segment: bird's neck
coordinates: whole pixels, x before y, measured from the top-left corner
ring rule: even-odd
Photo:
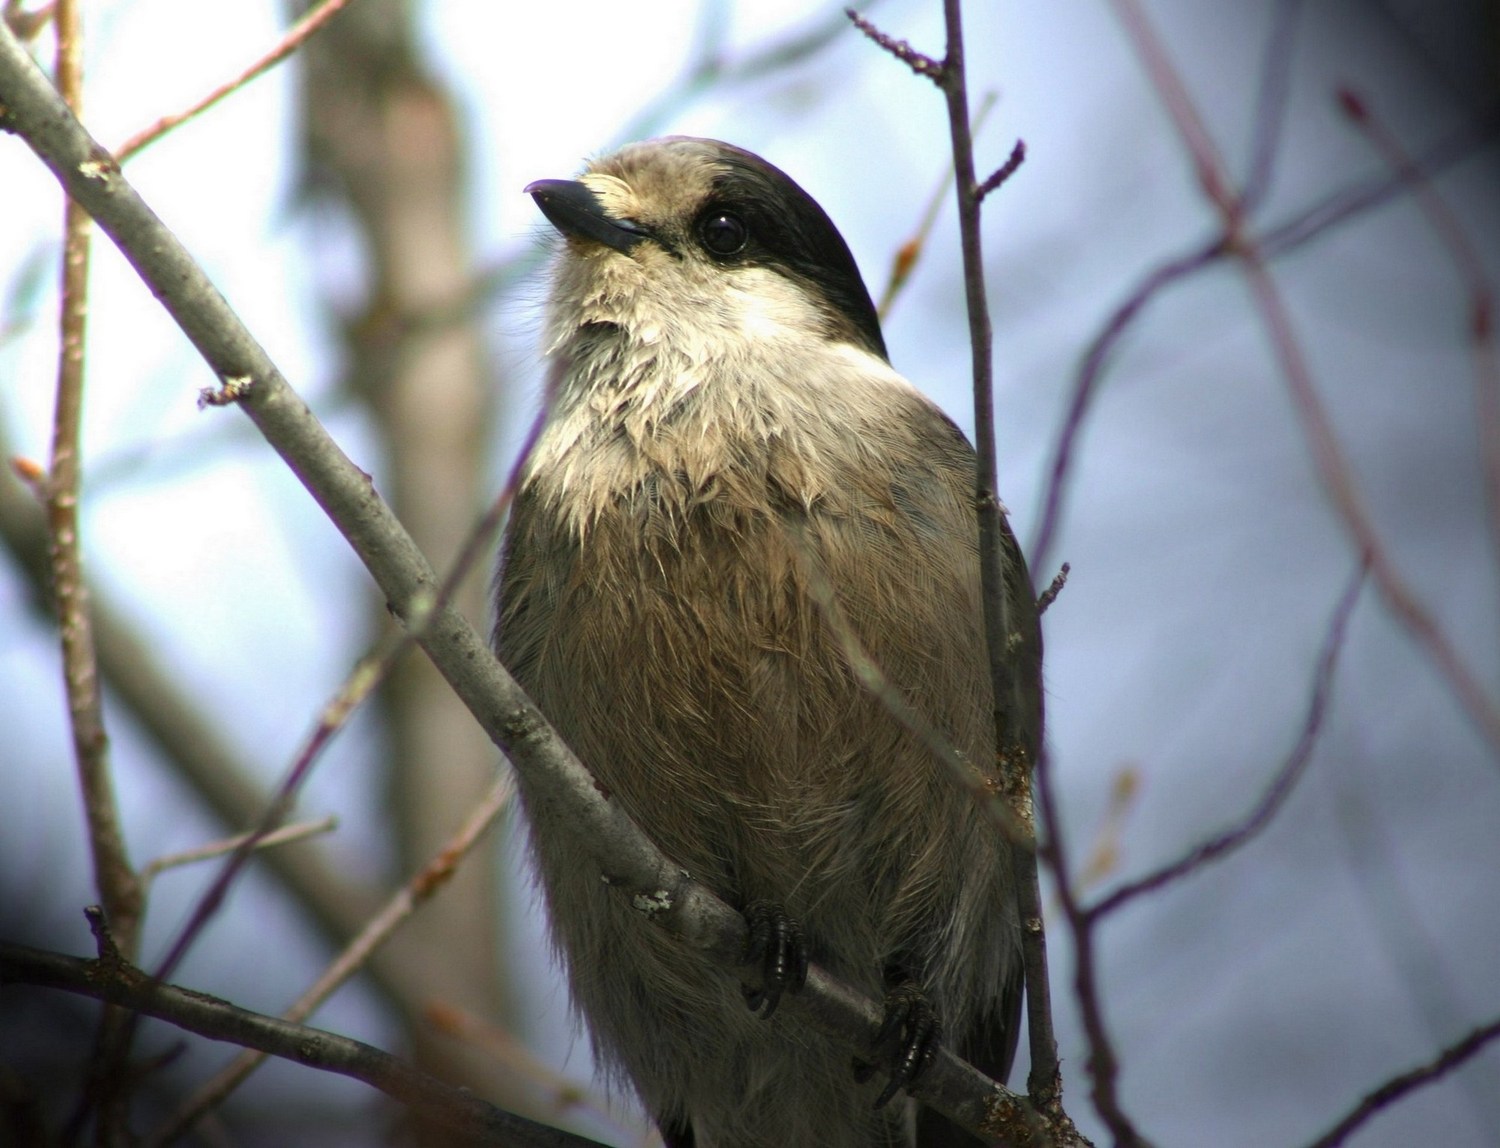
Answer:
[[[600,513],[647,488],[687,504],[710,497],[715,490],[761,489],[777,458],[798,457],[812,445],[801,442],[808,427],[819,425],[812,408],[822,379],[831,376],[828,344],[784,339],[736,340],[733,354],[704,340],[688,343],[641,338],[639,333],[592,323],[554,350],[547,425],[530,459],[526,482],[536,487],[581,536]]]

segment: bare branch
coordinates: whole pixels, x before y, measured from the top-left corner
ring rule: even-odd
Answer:
[[[1272,30],[1268,40],[1261,70],[1248,172],[1241,194],[1247,213],[1255,211],[1268,195],[1273,179],[1289,91],[1294,42],[1300,14],[1306,0],[1278,0],[1272,19]]]
[[[1001,763],[1012,762],[1013,805],[1024,822],[1031,821],[1031,752],[1012,743],[1002,719],[1013,708],[999,704],[1011,679],[1011,648],[1005,585],[1004,529],[997,489],[996,437],[994,424],[992,338],[984,277],[980,225],[981,199],[1017,167],[1024,152],[1018,148],[1006,165],[981,187],[976,181],[960,0],[944,0],[946,55],[941,65],[887,35],[849,9],[846,14],[861,32],[915,71],[935,81],[944,95],[948,114],[971,349],[975,417],[976,491],[984,624],[995,707],[997,756]],[[1066,1139],[1078,1136],[1061,1107],[1061,1079],[1052,1017],[1045,934],[1033,831],[1013,844],[1023,954],[1031,1062],[1027,1093],[1057,1136]]]
[[[143,884],[148,885],[163,871],[221,857],[251,842],[252,834],[242,834],[192,849],[158,856],[141,868],[140,877]],[[334,831],[338,825],[337,816],[329,815],[319,820],[289,825],[265,835],[253,844],[257,850],[262,850],[280,845],[302,841],[310,837]]]
[[[1222,242],[1217,238],[1155,267],[1132,289],[1088,345],[1075,376],[1066,413],[1054,449],[1043,501],[1043,510],[1028,552],[1035,567],[1047,565],[1062,521],[1063,504],[1072,470],[1075,449],[1086,417],[1094,402],[1112,353],[1144,308],[1169,286],[1211,264],[1222,256]]]
[[[1146,273],[1114,311],[1086,349],[1075,377],[1068,407],[1054,450],[1050,473],[1043,498],[1043,511],[1028,552],[1034,565],[1043,566],[1051,554],[1060,524],[1077,441],[1115,348],[1149,303],[1168,288],[1232,254],[1222,233],[1166,261]],[[1289,218],[1264,230],[1256,241],[1264,259],[1271,260],[1287,255],[1364,213],[1377,208],[1404,190],[1405,178],[1385,176],[1332,193]],[[1414,167],[1428,179],[1479,149],[1500,133],[1500,113],[1492,112],[1478,127],[1466,127],[1425,149],[1414,159]]]
[[[1113,0],[1116,11],[1158,92],[1160,98],[1183,141],[1200,187],[1209,201],[1227,212],[1232,208],[1237,214],[1241,209],[1240,200],[1227,176],[1225,165],[1194,101],[1161,42],[1155,35],[1139,0]]]
[[[202,895],[155,974],[161,980],[168,979],[208,922],[223,904],[229,890],[261,843],[289,814],[301,788],[317,761],[355,712],[389,674],[396,661],[426,634],[434,619],[445,613],[461,616],[451,606],[453,595],[480,554],[484,553],[514,497],[524,465],[544,425],[544,414],[539,413],[502,491],[472,529],[450,571],[432,596],[418,591],[409,599],[405,627],[378,642],[374,650],[362,658],[324,709],[254,831],[244,837],[215,880]],[[240,400],[249,396],[249,386],[240,389]]]
[[[992,336],[984,272],[980,218],[982,196],[976,181],[968,97],[961,0],[943,0],[947,44],[940,85],[946,101],[956,179],[956,193],[972,363],[977,465],[976,486],[984,623],[996,708],[996,743],[1002,762],[1011,751],[999,719],[1005,708],[997,704],[1011,678],[1008,653],[1011,626],[1007,622],[1003,527],[997,484],[998,464],[994,418]],[[1060,1106],[1062,1086],[1052,1014],[1045,932],[1034,843],[1022,843],[1013,850],[1023,949],[1031,1067],[1027,1092],[1053,1121],[1068,1121]],[[1019,766],[1021,784],[1031,783],[1029,754]],[[1022,805],[1029,820],[1031,813],[1029,792]]]
[[[1437,1081],[1475,1056],[1500,1036],[1500,1017],[1472,1030],[1462,1038],[1442,1051],[1436,1058],[1424,1065],[1399,1075],[1367,1094],[1357,1106],[1331,1129],[1309,1144],[1306,1148],[1336,1148],[1378,1113],[1415,1090]]]
[[[42,487],[46,495],[52,579],[62,645],[62,659],[74,748],[93,860],[95,885],[127,953],[133,953],[143,901],[140,885],[131,867],[120,823],[111,774],[87,590],[82,569],[79,503],[88,274],[91,221],[84,210],[70,199],[66,204],[58,375],[50,465]],[[63,98],[74,108],[81,101],[83,44],[79,4],[74,0],[62,0],[57,9],[57,56],[55,68]]]
[[[1338,660],[1344,646],[1350,618],[1366,579],[1367,566],[1361,564],[1341,595],[1330,620],[1316,668],[1308,709],[1295,745],[1276,772],[1259,801],[1246,817],[1232,828],[1188,851],[1183,857],[1108,894],[1087,911],[1087,916],[1098,921],[1142,894],[1159,889],[1222,858],[1246,844],[1272,821],[1305,771],[1324,725]]]
[[[1404,176],[1387,174],[1370,179],[1328,195],[1292,217],[1264,231],[1257,241],[1263,258],[1276,259],[1328,233],[1347,220],[1380,206],[1408,190],[1408,181]],[[1435,141],[1414,155],[1414,167],[1428,180],[1491,143],[1500,135],[1500,106],[1493,106],[1474,121]]]
[[[442,887],[509,803],[514,791],[513,774],[503,774],[453,837],[422,869],[416,872],[336,958],[307,991],[283,1013],[282,1020],[301,1022],[367,963],[375,951],[423,903]],[[192,1128],[203,1116],[226,1099],[267,1057],[265,1051],[251,1051],[241,1054],[200,1087],[148,1142],[154,1145],[167,1145]]]
[[[52,593],[59,626],[65,691],[95,886],[128,956],[135,954],[145,905],[144,888],[131,866],[115,795],[87,587],[83,573],[79,505],[89,267],[92,224],[86,211],[70,197],[65,203],[60,312],[60,343],[50,462],[42,488],[45,493]],[[124,1129],[126,1108],[119,1069],[129,1050],[130,1026],[128,1015],[107,1007],[102,1013],[85,1085],[71,1122],[76,1129],[93,1113],[102,1143]],[[65,109],[81,108],[83,49],[81,0],[60,0],[55,10],[56,40],[55,72]]]
[[[1037,597],[1038,614],[1044,614],[1057,598],[1066,585],[1071,569],[1070,564],[1064,562],[1045,591]]]
[[[208,1038],[253,1048],[295,1063],[360,1080],[421,1113],[470,1145],[521,1146],[525,1148],[600,1148],[594,1141],[534,1123],[491,1106],[466,1089],[452,1087],[367,1044],[346,1037],[255,1013],[206,994],[160,983],[113,953],[95,960],[85,960],[0,941],[0,981],[50,987],[112,1003]]]
[[[307,39],[323,27],[348,4],[351,0],[324,0],[294,24],[272,48],[233,79],[222,84],[185,110],[165,116],[124,142],[114,153],[117,161],[122,164],[146,147],[176,127],[200,114],[287,58]]]
[[[898,60],[906,64],[916,74],[927,78],[943,86],[946,62],[940,62],[916,50],[905,40],[897,39],[881,31],[851,8],[847,8],[844,13],[861,33]],[[950,40],[950,60],[952,46]]]
[[[1017,140],[1008,159],[979,185],[976,192],[977,198],[982,200],[1001,186],[1019,170],[1026,157],[1026,147],[1023,140]]]

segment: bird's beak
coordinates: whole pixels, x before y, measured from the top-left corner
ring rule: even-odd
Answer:
[[[531,196],[550,223],[566,236],[593,240],[623,253],[628,252],[646,236],[646,231],[632,220],[610,217],[595,194],[582,182],[567,180],[545,179],[530,183],[524,190]]]

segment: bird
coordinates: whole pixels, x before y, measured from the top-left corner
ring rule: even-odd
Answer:
[[[748,918],[749,956],[764,961],[768,987],[753,992],[649,924],[606,886],[574,829],[549,817],[529,827],[553,938],[606,1080],[637,1093],[670,1148],[908,1148],[979,1143],[937,1113],[896,1092],[920,1074],[938,1040],[1003,1081],[1016,1049],[1023,980],[1013,847],[931,748],[934,735],[993,790],[1035,757],[1043,735],[1040,622],[1024,559],[1001,509],[1006,673],[993,686],[982,623],[976,454],[956,424],[891,366],[877,313],[851,251],[825,210],[787,174],[755,154],[721,141],[673,135],[630,144],[590,162],[576,179],[541,179],[525,188],[557,233],[544,317],[545,421],[520,472],[497,567],[493,642],[499,657],[596,779],[674,862]],[[808,960],[886,1005],[885,1062],[871,1066],[777,1008],[782,992],[797,990]],[[859,669],[865,659],[911,711],[904,718]]]

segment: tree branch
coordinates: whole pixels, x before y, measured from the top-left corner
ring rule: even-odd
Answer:
[[[295,23],[272,48],[233,79],[222,84],[182,112],[166,115],[125,141],[115,152],[116,161],[123,163],[176,127],[200,114],[287,58],[305,41],[324,26],[348,4],[351,0],[323,0]]]
[[[1002,771],[1016,789],[1015,808],[1027,832],[1013,842],[1012,853],[1021,929],[1031,1064],[1027,1093],[1051,1130],[1062,1140],[1078,1136],[1060,1103],[1062,1086],[1052,1014],[1044,919],[1042,912],[1031,801],[1034,762],[1029,751],[1016,743],[1003,716],[1010,710],[1001,702],[1012,676],[1012,632],[1006,605],[1004,534],[998,490],[996,439],[994,421],[992,338],[983,265],[980,217],[982,199],[1012,175],[1024,159],[1024,144],[1018,142],[1007,161],[981,185],[976,176],[966,74],[961,0],[943,0],[947,52],[940,63],[886,33],[850,9],[846,14],[862,33],[916,73],[934,81],[944,95],[948,115],[970,340],[975,418],[976,490],[983,618],[995,706],[996,755]]]
[[[29,984],[59,989],[117,1005],[208,1038],[255,1049],[303,1065],[360,1080],[408,1106],[473,1145],[518,1146],[522,1148],[600,1148],[594,1141],[534,1123],[491,1106],[465,1089],[451,1087],[379,1049],[347,1037],[255,1013],[209,995],[158,982],[109,951],[96,960],[85,960],[0,941],[0,982]]]
[[[89,255],[91,221],[84,210],[71,199],[66,203],[60,317],[60,349],[50,465],[42,487],[46,497],[52,582],[62,646],[62,660],[74,748],[93,860],[95,885],[127,952],[134,952],[143,899],[123,837],[111,774],[87,590],[83,577],[78,506],[79,498]],[[75,108],[81,100],[83,47],[79,5],[73,0],[62,0],[57,9],[57,76],[65,101]]]
[[[352,976],[367,965],[376,950],[388,940],[403,921],[450,880],[458,865],[470,852],[509,803],[514,790],[513,774],[505,773],[492,786],[488,794],[444,847],[407,881],[313,983],[283,1014],[283,1021],[302,1022]],[[198,1088],[164,1126],[151,1136],[151,1145],[167,1145],[196,1124],[210,1110],[223,1102],[267,1057],[264,1051],[245,1051]]]

